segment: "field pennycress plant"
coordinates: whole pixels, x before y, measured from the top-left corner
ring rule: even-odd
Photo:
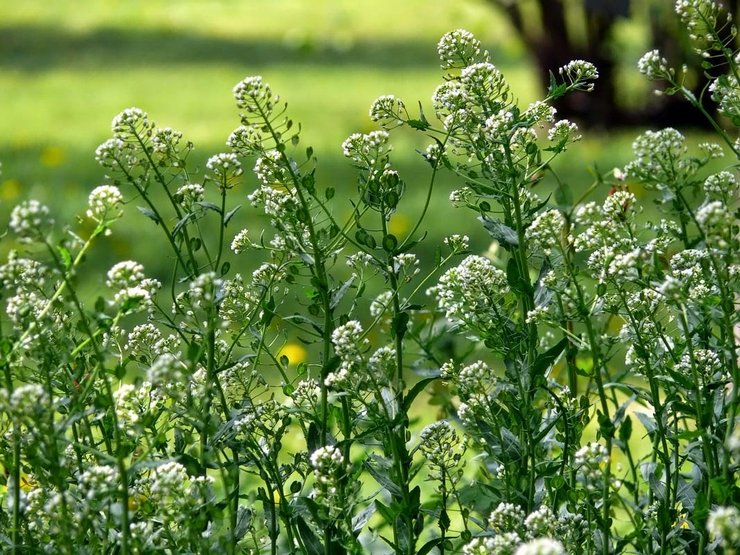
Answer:
[[[705,94],[718,108],[716,120],[704,99],[694,97],[658,51],[640,59],[640,72],[668,84],[665,94],[681,94],[712,121],[720,144],[702,143],[694,150],[677,130],[646,131],[634,141],[634,159],[576,193],[555,174],[550,163],[581,137],[576,124],[558,118],[550,103],[564,94],[586,94],[594,85],[599,69],[579,59],[555,71],[544,99],[520,108],[505,79],[475,37],[464,29],[447,33],[437,46],[445,78],[432,95],[432,119],[389,94],[374,101],[369,113],[379,130],[350,135],[341,148],[358,172],[352,196],[316,181],[314,151],[301,148],[300,128],[287,116],[287,106],[261,77],[248,77],[233,88],[241,125],[226,140],[229,151],[211,156],[202,175],[187,162],[192,146],[179,131],[157,126],[142,109],[129,108],[113,119],[113,136],[95,151],[107,182],[91,191],[82,226],[57,228],[47,207],[31,199],[14,208],[8,226],[13,246],[0,270],[5,311],[0,339],[3,377],[0,404],[3,480],[0,539],[7,553],[442,553],[489,554],[733,552],[740,547],[738,386],[738,236],[737,128],[740,105],[737,55],[721,26],[732,23],[716,2],[680,0],[676,6],[714,80]],[[105,275],[106,296],[86,299],[78,286],[87,254],[128,215],[124,205],[133,204],[157,229],[173,265],[168,279],[152,279],[138,260],[117,262]],[[473,212],[495,244],[486,255],[470,252],[468,239],[451,229],[432,264],[421,259],[429,203],[441,171],[460,179],[449,201]],[[426,174],[425,207],[407,234],[396,236],[392,223],[411,188],[393,164],[391,141],[400,126],[426,135],[430,145],[420,154]],[[232,229],[241,200],[234,193],[249,163],[257,183],[246,200],[271,222],[267,230]],[[288,341],[304,344],[308,360],[294,361],[284,354]],[[644,214],[637,191],[655,195],[657,215]],[[438,418],[417,420],[432,405]]]

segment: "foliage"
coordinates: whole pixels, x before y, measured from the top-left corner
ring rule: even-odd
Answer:
[[[391,95],[377,98],[369,113],[382,129],[351,135],[341,147],[357,173],[357,194],[346,200],[316,180],[316,159],[287,113],[287,106],[261,77],[247,77],[233,88],[241,124],[227,139],[231,151],[213,155],[199,179],[187,163],[193,146],[176,130],[158,127],[141,109],[129,108],[112,120],[113,136],[95,151],[109,181],[91,192],[85,216],[91,232],[55,228],[49,208],[31,199],[14,208],[8,226],[19,244],[0,269],[6,313],[1,340],[4,388],[0,389],[1,460],[6,472],[0,519],[0,539],[6,551],[68,553],[330,553],[384,551],[399,553],[664,553],[737,549],[739,436],[738,415],[738,185],[734,169],[740,147],[654,51],[640,61],[643,74],[668,81],[667,93],[684,95],[712,122],[723,145],[705,144],[693,155],[676,129],[646,132],[635,140],[633,162],[597,180],[583,198],[574,199],[549,164],[580,137],[575,123],[558,119],[550,103],[566,94],[591,89],[599,71],[580,59],[553,71],[547,98],[520,109],[504,77],[472,34],[457,29],[437,44],[445,79],[433,93],[434,119]],[[495,243],[488,256],[472,254],[466,237],[452,233],[438,250],[435,273],[422,273],[415,250],[424,239],[425,213],[403,237],[390,231],[408,188],[392,162],[391,131],[403,125],[429,136],[427,206],[440,172],[452,172],[463,184],[449,200],[474,212]],[[172,276],[165,284],[147,277],[141,262],[117,262],[106,275],[109,294],[89,304],[75,287],[95,240],[111,232],[127,201],[136,203],[142,216],[155,223],[172,260]],[[736,54],[718,37],[725,16],[713,2],[681,0],[676,7],[703,52],[722,57],[732,72],[714,76],[708,93],[732,127],[739,107]],[[247,199],[270,219],[272,229],[259,233],[228,228],[239,207],[231,197],[249,159],[259,184]],[[644,222],[632,186],[658,191],[663,220]],[[226,255],[229,248],[241,259],[265,257],[257,271],[243,277]],[[430,404],[439,406],[439,417],[423,428],[413,415]],[[707,175],[706,165],[729,151],[732,159],[725,170]],[[557,184],[552,198],[541,198],[538,184],[549,177]],[[586,199],[604,182],[613,187],[605,199]]]

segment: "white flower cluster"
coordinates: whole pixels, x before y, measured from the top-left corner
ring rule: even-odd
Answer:
[[[122,210],[123,197],[118,187],[110,185],[102,185],[97,187],[89,194],[88,201],[88,208],[86,215],[91,219],[97,222],[107,222],[120,217]]]
[[[291,398],[295,405],[296,406],[311,412],[315,409],[318,404],[321,392],[321,389],[318,382],[310,377],[299,382],[291,394]]]
[[[341,451],[334,446],[325,446],[314,451],[310,457],[310,464],[313,469],[314,485],[310,496],[316,501],[322,504],[332,518],[337,517],[343,508],[336,506],[337,493],[340,479],[346,472]]]
[[[20,242],[27,243],[42,240],[53,224],[48,207],[34,199],[23,202],[15,206],[11,212],[9,224],[9,228],[18,236]]]
[[[262,134],[257,126],[249,126],[241,125],[233,131],[227,139],[226,144],[235,152],[242,156],[247,156],[259,153],[262,149],[263,138]]]
[[[209,158],[206,163],[206,167],[211,173],[210,177],[215,181],[223,188],[228,188],[232,187],[236,178],[242,175],[243,170],[235,154],[231,153],[219,153]]]
[[[519,546],[514,553],[514,555],[565,555],[565,549],[561,542],[550,538],[543,538],[545,537],[531,540]]]
[[[181,132],[168,127],[166,128],[158,128],[155,130],[151,139],[153,152],[161,156],[172,156],[177,154],[178,146],[181,141],[183,136],[182,132]],[[179,161],[174,161],[171,163],[175,166],[179,165]]]
[[[732,199],[737,197],[740,192],[740,185],[735,175],[727,170],[708,176],[704,182],[703,187],[706,194],[711,197],[725,199]]]
[[[444,244],[450,248],[454,253],[459,253],[464,252],[469,250],[469,239],[468,235],[453,234],[453,235],[444,238]]]
[[[476,104],[481,105],[488,103],[495,103],[499,102],[505,104],[510,98],[510,94],[509,86],[500,70],[499,70],[492,64],[488,62],[480,62],[469,65],[462,70],[460,77],[460,81],[465,90],[477,100]]]
[[[481,55],[481,44],[479,40],[475,38],[473,34],[466,30],[462,29],[458,29],[447,33],[438,42],[437,49],[442,69],[459,68],[463,68],[480,59]],[[484,53],[484,59],[487,58],[487,53]]]
[[[460,265],[447,271],[441,277],[437,286],[428,289],[427,294],[435,297],[439,308],[445,312],[446,317],[456,323],[474,322],[483,327],[498,326],[500,321],[496,314],[496,305],[502,302],[503,296],[510,292],[505,273],[494,267],[490,260],[477,255],[471,255],[462,261]]]
[[[184,391],[186,365],[176,355],[169,353],[164,353],[159,356],[146,371],[146,378],[152,387],[160,391],[166,396],[175,399],[179,399]]]
[[[204,187],[202,185],[194,183],[188,183],[179,187],[174,196],[175,199],[181,206],[187,210],[192,210],[195,203],[198,203],[203,201],[205,193]]]
[[[711,511],[707,520],[707,528],[712,538],[719,539],[722,546],[726,553],[733,553],[740,549],[740,510],[735,506],[728,506],[726,507],[717,507]]]
[[[334,346],[335,353],[339,358],[341,362],[339,368],[334,372],[329,373],[324,380],[327,387],[344,387],[348,385],[351,378],[351,373],[362,361],[362,352],[369,344],[368,340],[363,337],[363,329],[359,321],[351,320],[345,324],[336,328],[332,333],[331,341]]]
[[[107,140],[97,147],[95,153],[95,159],[101,166],[109,168],[115,168],[121,165],[122,162],[127,160],[131,155],[127,148],[125,143],[119,138],[115,137]]]
[[[374,168],[378,162],[386,157],[388,150],[389,133],[384,130],[378,130],[365,134],[355,133],[351,135],[342,143],[342,150],[345,157],[349,158],[354,162],[364,168]]]
[[[447,420],[440,420],[427,426],[421,431],[419,448],[424,456],[430,464],[441,472],[448,472],[459,463],[464,452],[464,447],[457,433]]]
[[[637,65],[639,72],[646,76],[650,80],[660,80],[672,78],[674,70],[668,66],[668,62],[660,53],[656,48],[644,54],[639,60]]]
[[[114,302],[126,310],[132,310],[136,308],[146,308],[150,306],[156,292],[161,286],[159,281],[145,278],[143,266],[139,263],[134,261],[124,261],[116,264],[108,271],[106,285],[110,288],[118,290],[114,297]]]
[[[578,141],[583,137],[578,133],[578,128],[576,124],[568,120],[560,120],[553,125],[548,131],[548,140],[556,144],[558,148],[564,149],[565,145]]]
[[[553,249],[559,247],[562,241],[562,236],[565,225],[565,220],[561,212],[556,209],[551,209],[537,215],[525,233],[525,235],[532,249],[540,250],[547,256],[551,256]]]
[[[675,177],[675,168],[680,166],[682,157],[687,151],[686,141],[683,135],[675,129],[669,127],[658,131],[648,131],[641,135],[633,142],[632,147],[635,159],[624,168],[627,177],[640,179],[648,183],[662,183],[667,186]]]
[[[401,99],[391,95],[385,95],[377,98],[372,104],[369,111],[370,120],[380,123],[378,124],[385,129],[390,129],[404,124],[408,117],[405,105]]]
[[[576,90],[591,91],[595,86],[589,81],[597,80],[599,76],[597,68],[593,63],[582,60],[574,60],[558,69],[559,74],[565,79],[569,89]]]
[[[719,112],[736,123],[740,117],[740,85],[737,79],[734,75],[723,75],[712,81],[709,88],[712,100],[717,103]]]
[[[577,474],[579,479],[589,491],[600,491],[603,485],[604,470],[610,461],[608,452],[606,447],[596,442],[590,442],[575,453],[574,463],[577,468]]]
[[[234,86],[233,91],[237,106],[241,109],[245,110],[247,114],[256,113],[263,117],[268,116],[279,101],[279,97],[273,94],[270,85],[262,81],[262,76],[251,76],[246,78]]]
[[[147,113],[137,107],[132,107],[124,110],[113,118],[111,126],[114,138],[131,142],[148,139],[153,135],[154,123],[150,121]]]

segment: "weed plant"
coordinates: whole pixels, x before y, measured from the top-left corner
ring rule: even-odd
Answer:
[[[681,95],[713,123],[719,144],[702,144],[694,154],[674,128],[645,132],[634,141],[634,160],[596,180],[579,199],[557,178],[549,163],[580,137],[576,124],[558,119],[550,102],[565,94],[587,94],[599,75],[596,67],[580,59],[554,71],[545,99],[519,108],[504,78],[473,35],[460,29],[444,35],[437,46],[445,77],[433,95],[433,119],[391,95],[376,99],[369,112],[381,129],[348,137],[342,151],[357,171],[356,195],[346,199],[315,179],[316,160],[287,113],[287,106],[261,77],[247,77],[233,89],[242,124],[227,138],[230,151],[212,156],[202,177],[187,166],[192,145],[175,130],[157,127],[144,111],[131,107],[113,119],[113,136],[95,151],[108,181],[91,192],[83,226],[55,227],[49,208],[31,199],[14,208],[8,227],[17,245],[0,269],[5,311],[1,338],[3,386],[0,392],[1,457],[4,469],[0,529],[3,551],[11,553],[437,553],[494,554],[735,552],[740,546],[738,386],[738,181],[740,90],[736,50],[719,37],[736,36],[733,23],[716,2],[680,0],[675,6],[714,81],[701,98],[694,97],[659,52],[650,52],[639,61],[642,74],[668,83],[663,93]],[[415,251],[430,224],[424,213],[403,237],[391,233],[394,214],[410,192],[392,162],[391,131],[403,125],[424,134],[431,141],[422,155],[428,172],[427,204],[440,172],[452,172],[462,184],[449,200],[477,218],[496,244],[486,257],[472,252],[452,223],[430,274],[422,273]],[[156,225],[173,271],[165,284],[148,277],[140,261],[119,261],[106,275],[109,294],[90,303],[75,287],[98,237],[111,233],[129,202]],[[249,163],[259,183],[247,200],[271,219],[269,230],[232,230],[227,226],[240,206],[232,193]],[[638,187],[658,192],[662,220],[646,223],[634,192]],[[305,343],[310,358],[299,363],[282,353],[287,340]],[[410,416],[432,405],[440,414],[424,428]],[[251,275],[239,274],[239,261],[265,260]],[[726,155],[727,169],[709,174],[708,162]],[[538,183],[554,181],[556,193],[543,199]]]

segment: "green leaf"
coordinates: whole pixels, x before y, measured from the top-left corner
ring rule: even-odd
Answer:
[[[545,352],[539,354],[532,365],[532,376],[534,377],[544,375],[545,371],[552,366],[568,344],[568,338],[563,338],[556,344]]]
[[[406,333],[408,323],[410,318],[408,313],[404,311],[394,315],[392,322],[392,327],[391,332],[392,338],[403,338]]]
[[[478,218],[490,235],[506,249],[509,250],[519,246],[519,240],[515,231],[501,222],[484,215]]]
[[[631,417],[627,415],[619,430],[619,439],[624,442],[628,442],[632,434],[632,427],[633,429]]]
[[[241,207],[241,205],[237,205],[237,206],[225,214],[227,215],[224,216],[223,225],[226,228],[228,224],[233,217],[238,211]]]
[[[297,528],[307,552],[310,555],[324,555],[325,551],[323,545],[305,521],[302,516],[298,516],[296,519]]]
[[[220,276],[222,277],[226,275],[229,272],[230,268],[230,262],[227,261],[222,264],[220,272]]]
[[[334,290],[331,297],[330,304],[330,308],[333,309],[339,304],[346,293],[354,282],[355,277],[353,276],[344,282],[339,288]]]
[[[434,548],[443,543],[444,539],[442,538],[434,538],[426,543],[417,551],[417,555],[425,555],[430,552]]]
[[[57,247],[64,269],[67,270],[71,267],[72,263],[72,258],[70,253],[68,249],[63,245],[61,244]]]
[[[332,199],[335,195],[336,190],[332,187],[328,187],[325,191],[325,197],[327,201]]]
[[[159,218],[156,213],[152,210],[150,208],[146,207],[137,206],[137,208],[141,214],[142,214],[157,224],[161,223],[160,222]]]
[[[514,292],[525,294],[528,294],[529,284],[524,279],[521,274],[515,259],[513,257],[508,260],[506,271],[507,281]]]
[[[439,378],[439,372],[437,372],[437,375],[423,379],[418,382],[411,388],[407,394],[404,399],[403,406],[403,410],[406,414],[410,409],[412,404],[416,397],[431,383]]]
[[[391,480],[390,473],[393,462],[388,459],[375,455],[371,455],[364,461],[364,466],[374,479],[394,497],[401,497],[401,488]],[[394,522],[395,514],[390,513],[390,518],[386,517],[386,520],[390,523]],[[379,506],[379,512],[383,513]]]

